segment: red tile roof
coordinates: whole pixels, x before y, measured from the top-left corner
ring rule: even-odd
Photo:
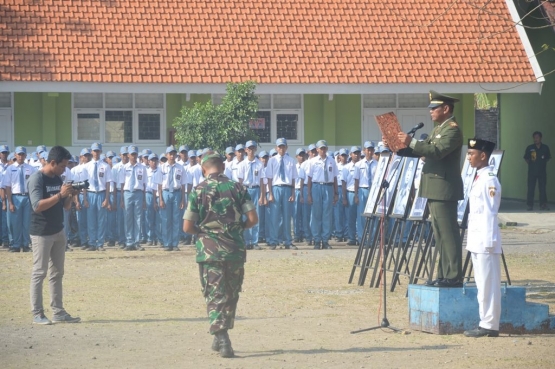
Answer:
[[[486,2],[473,0],[457,1],[417,0],[403,1],[363,0],[224,0],[174,0],[71,0],[4,0],[0,10],[0,81],[213,83],[236,82],[253,79],[260,83],[439,83],[528,82],[536,79],[504,0],[491,0],[485,9],[479,9]]]

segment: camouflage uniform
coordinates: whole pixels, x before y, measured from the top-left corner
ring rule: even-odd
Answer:
[[[196,260],[199,265],[200,277],[209,317],[211,335],[220,330],[233,328],[236,308],[243,280],[246,255],[243,231],[242,215],[256,209],[245,187],[231,180],[223,174],[211,174],[204,182],[200,183],[190,195],[187,209],[184,215],[184,219],[197,223],[200,230],[196,244]]]

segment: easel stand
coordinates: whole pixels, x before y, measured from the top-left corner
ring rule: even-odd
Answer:
[[[380,254],[382,255],[381,260],[381,271],[383,278],[383,293],[384,315],[380,324],[381,325],[349,332],[352,334],[354,334],[372,330],[381,329],[389,329],[395,332],[401,331],[401,329],[390,326],[390,324],[387,318],[387,295],[386,272],[387,268],[386,267],[385,259],[383,251],[384,247],[384,240],[385,236],[384,227],[386,216],[385,210],[387,202],[386,201],[387,191],[386,191],[389,186],[388,180],[384,180],[381,186],[384,192],[384,197],[383,216],[380,223]],[[368,225],[368,220],[365,224]]]

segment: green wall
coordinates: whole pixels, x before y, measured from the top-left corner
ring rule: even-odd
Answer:
[[[500,95],[499,101],[500,117],[500,148],[505,150],[501,171],[502,196],[506,198],[520,199],[525,200],[527,187],[527,165],[523,159],[525,147],[533,143],[532,134],[535,130],[543,132],[543,142],[551,148],[552,157],[555,153],[555,74],[546,75],[541,94],[504,93]],[[535,13],[526,18],[527,32],[535,52],[539,53],[543,44],[547,44],[555,48],[555,37],[551,28],[529,28],[545,26],[540,20],[544,18],[539,14]],[[543,74],[547,74],[555,69],[555,51],[549,50],[537,55]],[[548,200],[555,201],[555,188],[554,184],[555,176],[555,162],[553,158],[547,164],[547,194]],[[536,186],[535,196],[537,201],[539,197]]]
[[[314,143],[320,139],[326,139],[329,145],[340,146],[352,145],[356,143],[360,142],[361,118],[361,95],[333,95],[333,99],[329,101],[329,95],[319,95],[304,95],[304,146]]]
[[[43,144],[47,146],[61,145],[66,146],[71,146],[71,93],[25,93],[14,93],[14,137],[16,146],[21,145],[28,147],[28,151],[33,152],[37,145]]]

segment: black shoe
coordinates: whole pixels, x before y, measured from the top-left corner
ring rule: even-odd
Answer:
[[[326,242],[322,242],[322,249],[332,249],[332,248],[327,241]]]
[[[347,243],[348,246],[356,246],[357,244],[357,242],[355,241],[349,240]]]
[[[158,245],[158,241],[154,241],[153,243],[155,247],[156,246]]]
[[[234,356],[234,352],[231,345],[231,342],[228,335],[227,330],[222,330],[215,333],[218,338],[219,344],[219,348],[220,356],[224,358],[230,358]]]
[[[140,244],[146,244],[147,242],[147,240],[142,240],[141,239]]]
[[[499,331],[495,330],[491,330],[480,327],[478,327],[478,328],[464,332],[464,335],[467,337],[479,338],[480,337],[498,337],[499,335]]]
[[[321,249],[321,247],[322,243],[319,241],[314,241],[314,249],[317,250]]]
[[[105,251],[104,247],[101,246],[97,248],[97,251]]]
[[[17,253],[21,252],[20,251],[20,248],[10,248],[8,252]]]
[[[128,247],[124,244],[120,244],[119,247],[121,249],[125,249]]]
[[[85,251],[86,250],[90,247],[87,245],[85,245],[80,248]]]
[[[23,247],[22,250],[22,252],[31,252],[31,248],[29,247]]]
[[[192,244],[192,240],[191,239],[187,239],[184,241],[184,245],[188,246]]]
[[[295,238],[293,241],[293,242],[298,243],[300,243],[300,241],[301,243],[300,238]]]
[[[138,251],[145,251],[145,249],[141,246],[138,244],[136,246],[135,244],[135,249]]]
[[[249,244],[248,243],[245,247],[246,250],[250,250],[253,249],[253,246]]]
[[[154,242],[153,241],[149,241],[148,244],[148,246],[154,246]]]
[[[173,247],[166,247],[165,246],[164,251],[173,251]]]
[[[294,250],[298,250],[298,247],[297,246],[292,244],[290,247],[290,248]]]
[[[312,246],[314,244],[312,240],[309,240],[308,242],[308,246]]]
[[[259,238],[258,242],[259,244],[266,243],[266,239],[264,238]]]
[[[181,251],[178,246],[174,246],[172,249],[172,251]]]
[[[215,334],[214,337],[211,347],[212,350],[218,352],[219,352],[220,348],[219,338],[218,335]]]
[[[97,251],[96,247],[91,246],[89,247],[88,247],[84,250],[87,251]]]
[[[253,249],[256,250],[262,250],[264,249],[257,244],[255,244],[254,246],[253,244]]]
[[[269,249],[271,250],[275,250],[277,246],[278,245],[270,244],[269,245]]]
[[[285,245],[284,247],[285,249],[289,249],[292,247],[289,245]]]
[[[115,242],[113,241],[109,241],[107,244],[107,246],[114,247],[115,246]]]
[[[68,252],[72,252],[74,250],[72,249],[68,246],[66,244],[66,250],[64,251]]]
[[[447,288],[461,287],[464,285],[463,284],[460,280],[456,279],[441,279],[443,280],[439,280],[436,285],[439,287],[449,287]]]
[[[126,251],[136,251],[136,250],[135,246],[127,246],[123,249]]]
[[[437,287],[438,282],[443,279],[436,279],[432,280],[428,280],[423,284],[426,286],[432,286]]]

